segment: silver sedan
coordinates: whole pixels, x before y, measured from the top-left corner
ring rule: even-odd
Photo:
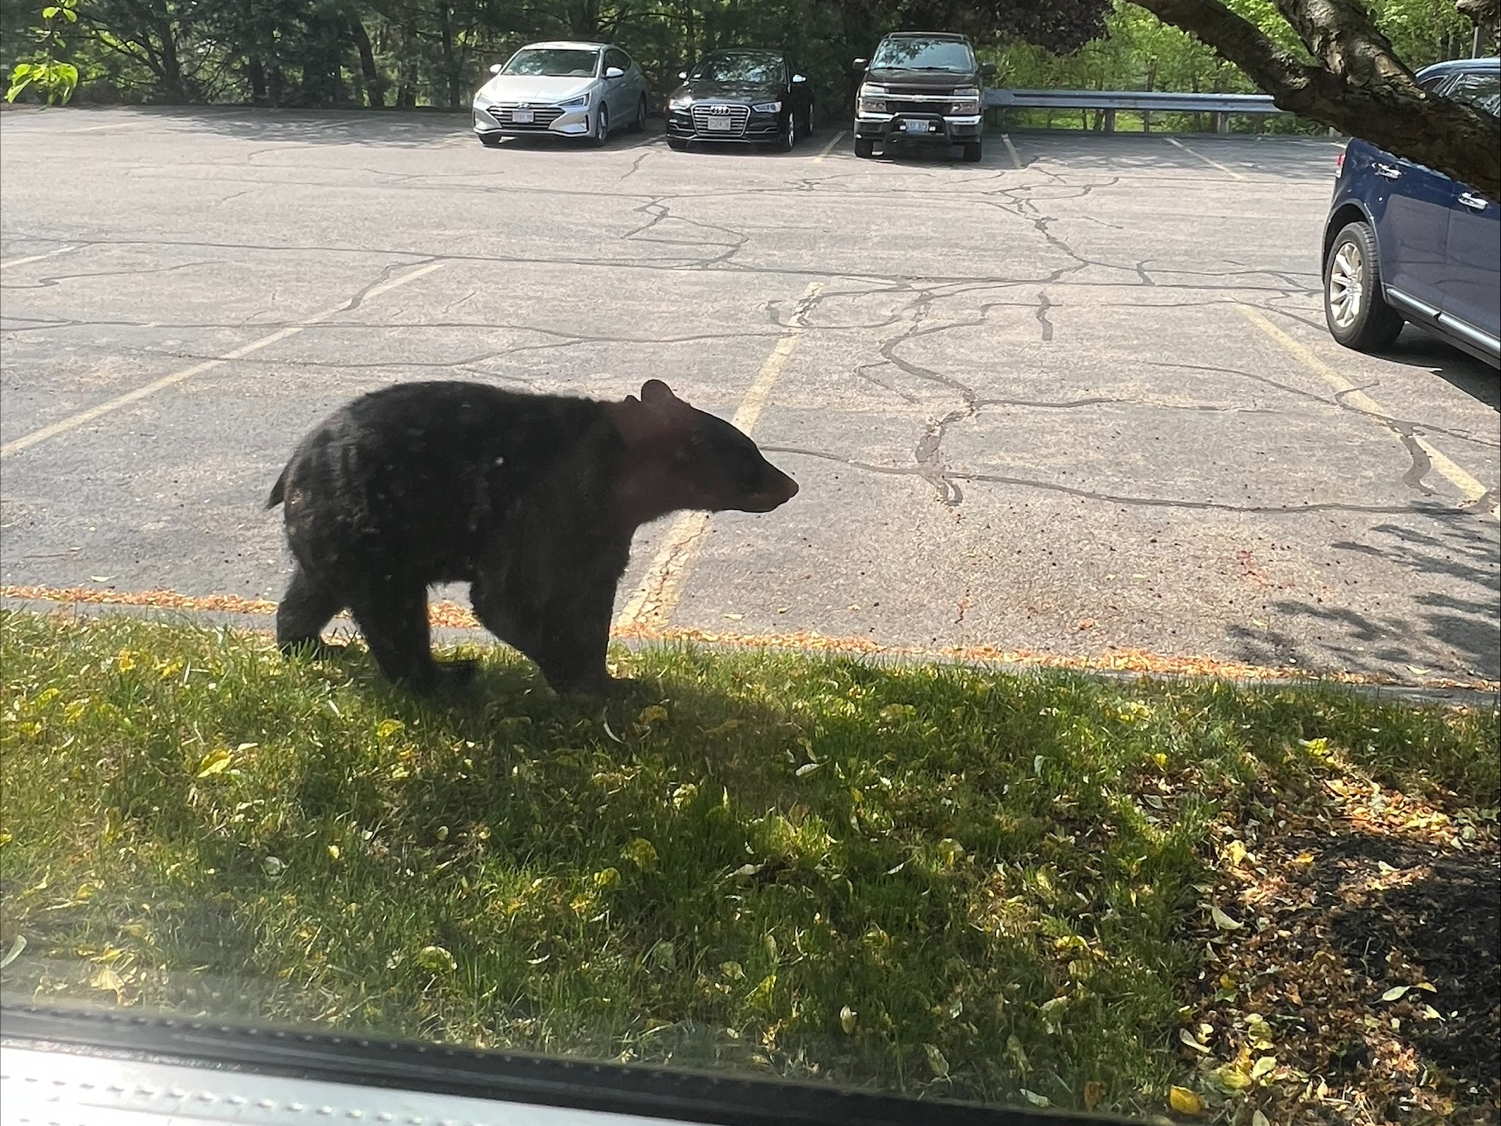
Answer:
[[[503,137],[543,134],[587,139],[602,146],[613,130],[623,126],[637,133],[644,128],[647,111],[647,83],[638,65],[620,48],[605,44],[581,42],[541,42],[522,47],[505,63],[490,67],[493,76],[476,94],[473,103],[474,131],[485,146],[497,146]]]

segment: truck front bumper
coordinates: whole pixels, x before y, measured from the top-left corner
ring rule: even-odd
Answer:
[[[983,131],[983,119],[982,115],[964,116],[946,116],[935,114],[866,114],[856,115],[854,131],[857,140],[868,140],[882,144],[905,143],[952,144],[979,140]]]

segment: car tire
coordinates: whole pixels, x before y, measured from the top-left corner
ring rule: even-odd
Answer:
[[[812,135],[814,131],[814,108],[811,101],[807,108],[804,120],[804,136],[807,137]]]
[[[1358,351],[1378,351],[1390,346],[1401,331],[1404,319],[1386,303],[1382,288],[1376,243],[1372,231],[1366,223],[1356,221],[1343,227],[1332,242],[1324,263],[1323,280],[1325,317],[1330,333],[1339,344]]]
[[[640,98],[638,105],[638,109],[635,121],[629,127],[629,131],[635,133],[641,133],[645,131],[648,108],[647,100],[644,94]]]
[[[683,151],[687,150],[689,143],[687,139],[668,136],[667,141],[669,148],[675,151]]]
[[[595,118],[595,127],[590,138],[591,144],[596,147],[600,147],[606,144],[610,134],[609,117],[607,107],[601,103],[597,110]]]
[[[488,148],[500,147],[502,139],[499,135],[485,134],[477,134],[479,140],[482,145]]]
[[[857,158],[868,159],[874,155],[874,142],[871,140],[857,137],[854,142],[854,153]]]
[[[978,142],[966,142],[963,146],[963,159],[965,162],[976,163],[980,162],[982,158],[982,145]]]
[[[777,148],[782,152],[791,152],[800,138],[797,125],[797,115],[789,109],[787,115],[787,120],[778,142]]]

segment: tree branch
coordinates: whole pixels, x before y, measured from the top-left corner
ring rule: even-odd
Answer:
[[[1301,7],[1307,32],[1298,30],[1313,53],[1328,65],[1307,64],[1279,47],[1259,29],[1216,0],[1132,0],[1162,20],[1193,34],[1241,69],[1284,110],[1305,116],[1453,177],[1494,200],[1501,200],[1501,150],[1496,119],[1469,105],[1423,92],[1405,66],[1392,55],[1389,44],[1351,0],[1276,0],[1279,8]]]
[[[1415,92],[1417,88],[1413,74],[1395,55],[1389,41],[1375,26],[1364,7],[1356,0],[1275,0],[1277,9],[1292,27],[1313,56],[1329,70],[1362,85],[1383,81],[1410,86]]]

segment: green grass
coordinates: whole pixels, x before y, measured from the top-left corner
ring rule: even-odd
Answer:
[[[661,649],[620,658],[647,685],[634,698],[597,706],[554,698],[519,658],[490,652],[473,694],[429,705],[384,685],[360,649],[330,661],[283,661],[265,637],[119,618],[90,621],[12,612],[0,619],[4,685],[0,807],[1,948],[27,941],[5,973],[5,989],[598,1056],[739,1068],[1018,1103],[1022,1090],[1078,1107],[1086,1083],[1104,1084],[1103,1107],[1157,1109],[1177,1076],[1179,1011],[1197,987],[1212,822],[1311,785],[1339,759],[1452,804],[1498,805],[1497,712],[1406,708],[1316,688],[1105,682],[1071,674],[1011,676],[931,666],[875,667],[850,660]]]

